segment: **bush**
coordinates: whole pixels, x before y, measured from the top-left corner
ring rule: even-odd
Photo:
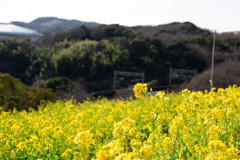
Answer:
[[[226,88],[230,85],[232,85],[237,84],[239,87],[240,83],[240,78],[239,80],[240,74],[240,62],[228,61],[226,61],[222,63],[215,66],[214,69],[213,82],[213,86],[216,88]],[[187,88],[195,91],[199,90],[203,90],[202,91],[206,89],[209,90],[210,88],[210,82],[209,84],[210,76],[210,69],[207,70],[196,76],[188,83],[182,85],[180,89]]]
[[[23,106],[27,96],[27,90],[25,85],[18,79],[12,77],[8,74],[4,74],[0,73],[0,106],[3,106],[4,110],[12,110],[13,108],[20,109],[22,105]]]
[[[53,101],[57,98],[56,97],[55,93],[50,89],[42,88],[38,90],[32,89],[28,90],[26,86],[19,80],[21,79],[14,78],[7,74],[0,73],[0,106],[2,106],[4,111],[12,110],[15,108],[18,110],[24,110],[22,109],[28,110],[30,107],[36,109],[42,100],[48,101],[47,100]]]
[[[81,77],[85,78],[88,80],[106,79],[112,76],[114,69],[120,69],[121,66],[123,66],[128,56],[128,52],[125,50],[121,50],[120,47],[111,43],[107,40],[103,40],[98,42],[96,41],[84,40],[86,41],[80,41],[73,44],[68,48],[62,50],[53,56],[53,61],[56,70],[60,76],[69,77],[76,77],[74,78]]]
[[[37,90],[35,89],[30,89],[28,93],[28,99],[27,104],[28,108],[27,109],[30,107],[34,109],[38,109],[38,107],[41,103],[43,101],[54,101],[56,100],[56,96],[54,92],[53,93],[52,89],[48,88],[41,88]]]
[[[46,86],[47,88],[51,88],[51,89],[55,90],[59,88],[63,88],[63,86],[70,85],[72,86],[71,89],[71,90],[73,89],[73,85],[71,84],[68,78],[64,77],[57,77],[59,78],[54,78],[50,79],[46,82]]]
[[[148,89],[149,88],[154,87],[159,85],[158,81],[157,80],[153,80],[149,82],[147,82]]]

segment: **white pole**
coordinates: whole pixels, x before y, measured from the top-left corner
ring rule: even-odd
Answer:
[[[212,59],[211,70],[211,74],[209,82],[210,82],[210,91],[213,87],[213,75],[214,63],[214,59],[215,45],[215,32],[214,30],[213,37],[213,41],[212,54]]]

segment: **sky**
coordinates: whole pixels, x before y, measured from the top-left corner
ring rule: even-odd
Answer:
[[[118,24],[127,26],[146,25],[159,25],[174,22],[184,22],[189,21],[202,28],[212,30],[219,32],[240,31],[240,0],[0,0],[0,23],[8,23],[12,21],[18,21],[29,22],[39,17],[47,17],[51,16],[60,18],[73,19],[90,22],[91,21],[104,24]]]

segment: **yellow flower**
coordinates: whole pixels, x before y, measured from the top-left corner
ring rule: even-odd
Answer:
[[[10,112],[0,111],[0,145],[0,159],[30,159],[48,157],[51,159],[74,159],[78,160],[83,159],[133,160],[142,159],[170,159],[175,157],[181,160],[188,158],[192,159],[221,160],[240,159],[238,146],[240,145],[239,139],[240,101],[240,87],[229,87],[225,89],[220,89],[216,92],[191,92],[186,90],[179,94],[160,92],[157,95],[135,100],[131,98],[127,100],[107,100],[107,99],[92,101],[89,100],[82,103],[77,103],[72,100],[64,102],[60,101],[55,103],[47,102],[36,111],[28,112],[24,111]],[[144,97],[146,86],[141,84],[135,87],[139,97]]]
[[[20,142],[17,146],[18,149],[22,151],[26,148],[26,143],[22,142]]]
[[[150,145],[145,145],[140,149],[141,155],[142,153],[143,158],[149,158],[152,154],[152,146]]]
[[[156,92],[158,93],[154,96],[157,97],[159,99],[164,99],[162,98],[166,95],[165,94],[164,92]]]
[[[133,91],[134,91],[136,99],[137,98],[142,98],[145,96],[143,94],[147,92],[147,84],[146,83],[142,84],[141,83],[137,83],[134,87]]]
[[[110,115],[107,117],[107,121],[111,123],[112,121],[113,123],[113,119],[114,120],[112,115]]]
[[[132,152],[128,152],[130,153],[123,153],[118,155],[115,159],[116,160],[133,160],[137,159],[137,154]]]
[[[142,142],[135,139],[132,139],[130,143],[131,145],[132,146],[137,148],[141,146],[142,144]]]
[[[102,132],[98,131],[95,133],[100,137],[102,137],[100,138],[104,137],[104,134]]]
[[[78,133],[76,137],[74,139],[74,143],[79,145],[80,148],[84,148],[85,146],[87,148],[91,145],[89,144],[93,144],[94,143],[93,134],[91,134],[89,130],[86,131]]]
[[[65,158],[69,155],[65,152],[61,154],[62,159],[63,158]]]
[[[123,152],[124,150],[124,149],[121,144],[120,140],[115,140],[107,144],[102,146],[100,150],[96,153],[97,160],[114,159],[112,158],[119,154]]]
[[[31,135],[30,142],[37,142],[38,141],[38,137],[35,135]]]
[[[70,109],[74,109],[75,107],[75,106],[71,104],[66,106],[68,107],[66,108]]]
[[[18,125],[14,124],[11,128],[12,133],[13,132],[17,132],[20,128]]]
[[[63,129],[59,126],[54,128],[54,132],[58,132],[62,130]]]
[[[214,125],[210,127],[209,130],[210,135],[209,140],[212,141],[210,140],[215,140],[219,139],[219,134],[221,131],[221,129],[217,126]]]
[[[83,112],[78,114],[77,114],[76,118],[78,121],[82,121],[85,113]]]
[[[209,146],[211,149],[215,149],[224,151],[228,148],[227,147],[222,141],[218,140],[214,140],[209,142]]]
[[[136,135],[135,134],[135,129],[133,128],[132,127],[129,131],[129,135],[132,136]]]
[[[66,149],[65,152],[68,153],[72,153],[72,150],[70,149]]]
[[[115,123],[114,125],[113,136],[116,138],[123,136],[124,134],[123,130],[123,126],[122,122],[118,122],[120,123]]]
[[[105,160],[109,157],[110,158],[109,154],[107,150],[99,150],[96,154],[97,160]]]
[[[70,149],[66,149],[64,153],[61,154],[62,159],[63,158],[67,158],[72,152],[72,150]]]

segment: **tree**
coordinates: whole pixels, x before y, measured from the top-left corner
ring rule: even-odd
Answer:
[[[21,79],[14,78],[7,74],[0,73],[0,106],[2,106],[4,111],[13,110],[15,107],[18,111],[19,110],[25,109],[26,110],[30,108],[30,107],[36,109],[42,100],[50,100],[52,101],[56,99],[56,95],[54,93],[51,89],[42,88],[38,90],[33,89],[29,90],[27,88],[20,80]]]

